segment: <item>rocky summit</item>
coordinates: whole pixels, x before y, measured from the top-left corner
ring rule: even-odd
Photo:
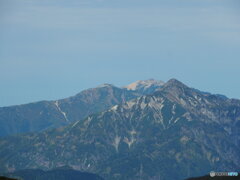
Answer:
[[[142,94],[150,94],[152,93],[164,85],[164,82],[162,81],[151,79],[147,80],[139,80],[124,87],[122,87],[128,90],[136,91]]]
[[[4,137],[0,138],[0,172],[6,172],[24,169],[39,169],[48,170],[67,165],[76,170],[97,174],[107,180],[180,180],[192,177],[200,176],[207,174],[211,171],[238,171],[240,167],[240,100],[230,99],[221,95],[215,95],[190,88],[176,79],[172,79],[160,86],[150,94],[146,95],[138,95],[134,98],[124,98],[124,101],[115,101],[115,105],[107,109],[98,112],[59,128],[46,130],[42,132]],[[64,111],[63,102],[67,103],[66,99],[57,105]],[[138,93],[134,89],[133,93]]]

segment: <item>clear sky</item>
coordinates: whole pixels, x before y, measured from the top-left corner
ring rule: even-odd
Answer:
[[[171,78],[175,78],[192,87],[205,91],[223,94],[233,98],[240,98],[240,0],[234,0],[40,0],[0,0],[0,106],[5,106],[43,100],[51,100],[71,96],[87,88],[94,87],[103,83],[111,83],[117,86],[123,86],[137,80],[153,78],[165,81]]]

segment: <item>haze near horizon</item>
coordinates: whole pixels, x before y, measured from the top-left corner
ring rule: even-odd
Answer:
[[[238,0],[185,0],[181,1],[151,0],[112,1],[108,0],[74,0],[70,1],[62,0],[43,1],[39,2],[31,0],[24,1],[20,0],[0,0],[0,75],[1,88],[0,99],[0,107],[43,100],[50,100],[68,97],[88,88],[95,87],[100,84],[109,83],[121,87],[136,81],[152,78],[165,81],[175,78],[192,87],[213,93],[223,94],[231,98],[240,98],[240,83],[237,77],[240,77],[239,62],[240,33],[239,10],[240,4]]]

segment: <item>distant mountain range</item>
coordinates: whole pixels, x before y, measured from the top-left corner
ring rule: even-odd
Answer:
[[[48,170],[67,165],[76,170],[97,174],[107,180],[180,180],[207,174],[211,171],[238,171],[240,167],[240,100],[229,99],[221,95],[214,95],[190,88],[176,79],[172,79],[156,88],[150,85],[143,91],[138,89],[139,85],[133,85],[123,88],[117,88],[110,85],[105,85],[87,91],[80,93],[80,103],[85,102],[86,107],[94,105],[100,110],[95,111],[88,107],[84,118],[74,119],[74,113],[79,116],[81,109],[77,110],[77,96],[67,99],[53,102],[52,109],[58,110],[64,119],[64,112],[69,121],[68,125],[36,133],[30,133],[22,135],[16,135],[0,138],[0,172],[7,172],[24,169],[39,169]],[[70,105],[76,109],[71,111]],[[104,102],[101,107],[100,101]]]
[[[104,179],[99,176],[94,174],[81,172],[68,168],[60,168],[52,170],[48,171],[45,171],[37,169],[30,169],[17,171],[13,173],[9,173],[5,174],[5,176],[20,180],[102,180]]]
[[[91,114],[99,112],[106,110],[112,106],[118,104],[120,104],[145,94],[150,94],[163,85],[163,81],[149,80],[144,81],[138,81],[134,83],[136,87],[133,89],[127,87],[125,88],[119,88],[109,84],[104,84],[95,88],[89,89],[82,92],[74,96],[65,99],[53,101],[44,101],[22,105],[13,106],[9,107],[4,107],[0,108],[0,136],[3,136],[21,133],[32,132],[37,132],[52,128],[60,127],[85,118]]]

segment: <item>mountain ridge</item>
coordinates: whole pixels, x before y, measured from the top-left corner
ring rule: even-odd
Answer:
[[[104,111],[89,116],[83,120],[80,120],[65,127],[46,131],[38,134],[34,133],[30,135],[16,136],[1,138],[0,143],[0,157],[6,157],[0,159],[0,169],[3,171],[8,171],[12,169],[30,168],[40,168],[47,169],[57,167],[63,164],[68,165],[75,169],[98,174],[107,179],[129,179],[133,180],[142,179],[173,179],[178,180],[189,177],[198,176],[209,173],[213,169],[217,171],[235,171],[239,169],[240,153],[239,145],[240,139],[239,131],[240,113],[240,102],[229,99],[223,99],[211,94],[205,94],[178,83],[170,84],[175,81],[171,81],[152,94],[141,96],[129,101],[123,102]]]
[[[39,169],[29,169],[21,170],[14,172],[5,174],[3,175],[8,177],[26,180],[35,180],[33,179],[42,180],[70,180],[68,179],[75,180],[102,180],[104,179],[99,176],[91,173],[82,172],[74,170],[70,168],[66,168],[62,167],[62,168],[53,169],[48,171],[44,171]]]
[[[113,106],[135,98],[141,96],[143,92],[134,91],[130,91],[126,89],[117,87],[111,84],[105,84],[97,86],[96,88],[90,88],[67,98],[51,101],[42,101],[21,105],[17,105],[8,107],[4,107],[0,108],[0,136],[4,136],[14,134],[24,133],[31,132],[37,132],[52,128],[63,126],[76,121],[81,120],[91,114],[103,111]],[[151,93],[156,90],[150,87],[144,88],[149,92],[147,93]]]

